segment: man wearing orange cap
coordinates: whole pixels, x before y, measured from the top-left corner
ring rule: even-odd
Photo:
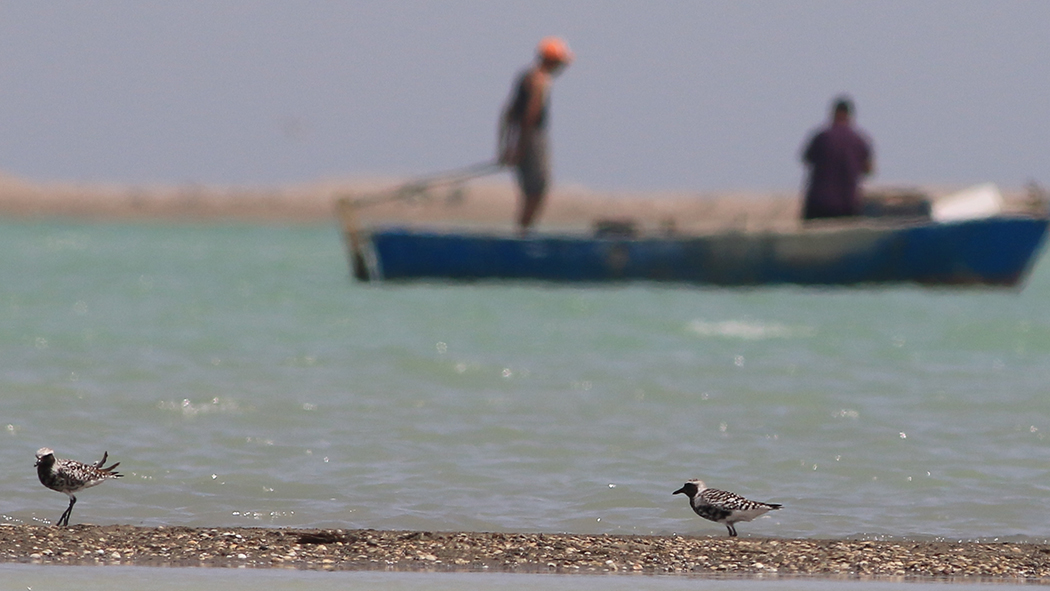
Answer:
[[[515,166],[522,195],[522,203],[517,222],[523,234],[527,232],[537,215],[546,195],[550,176],[547,133],[548,103],[551,80],[574,58],[565,41],[554,37],[542,39],[537,49],[537,62],[520,76],[513,93],[504,110],[501,120],[499,135],[499,163],[508,166]]]

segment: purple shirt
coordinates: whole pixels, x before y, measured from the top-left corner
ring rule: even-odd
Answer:
[[[810,171],[803,217],[807,219],[856,215],[861,214],[861,205],[858,187],[860,178],[869,170],[872,156],[871,144],[865,135],[851,127],[848,123],[835,123],[817,133],[809,142],[803,154],[803,161],[810,166]]]

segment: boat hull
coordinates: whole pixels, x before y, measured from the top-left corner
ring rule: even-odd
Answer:
[[[399,228],[377,229],[368,233],[368,278],[391,280],[536,280],[573,283],[594,283],[636,281],[673,282],[727,286],[749,286],[787,284],[816,285],[849,285],[909,282],[934,285],[1017,285],[1026,276],[1045,238],[1048,220],[1040,217],[1005,216],[950,223],[920,222],[894,225],[862,224],[807,228],[794,232],[743,233],[735,232],[707,235],[629,238],[539,234],[522,238],[499,234],[434,232]]]

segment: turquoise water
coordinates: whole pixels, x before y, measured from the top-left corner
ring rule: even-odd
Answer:
[[[68,499],[39,485],[33,467],[35,449],[49,445],[59,456],[94,461],[106,449],[128,477],[79,494],[71,523],[213,526],[315,526],[353,528],[725,535],[725,528],[698,519],[673,491],[690,477],[786,508],[738,528],[743,536],[1046,540],[1050,535],[1050,441],[1050,268],[1038,265],[1025,290],[831,289],[702,289],[644,285],[604,287],[478,284],[365,285],[351,282],[335,226],[99,224],[0,222],[0,464],[0,523],[47,523],[58,519]]]

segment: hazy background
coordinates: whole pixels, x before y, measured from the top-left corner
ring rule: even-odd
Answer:
[[[516,73],[531,61],[536,41],[549,33],[565,36],[578,57],[553,89],[553,126],[556,180],[613,190],[794,189],[800,182],[799,147],[810,130],[825,120],[830,99],[844,90],[856,98],[860,123],[875,139],[879,182],[891,183],[1050,182],[1047,157],[1050,152],[1050,2],[951,0],[936,1],[514,2],[471,0],[372,2],[180,1],[27,2],[0,0],[0,171],[38,180],[204,183],[267,185],[367,175],[410,175],[463,166],[491,157],[496,119]]]

